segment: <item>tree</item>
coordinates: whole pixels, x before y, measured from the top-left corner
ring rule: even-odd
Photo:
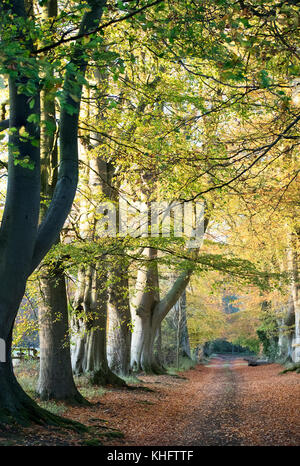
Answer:
[[[180,366],[180,358],[186,358],[191,359],[191,355],[189,339],[189,335],[187,325],[187,318],[186,307],[187,303],[186,298],[186,290],[185,290],[173,308],[166,317],[165,321],[170,328],[175,332],[175,339],[176,352],[175,350],[176,358],[176,366],[178,370]]]
[[[83,53],[83,44],[79,37],[69,57],[69,65],[65,74],[63,94],[64,102],[60,117],[60,167],[52,201],[40,226],[38,226],[40,207],[40,175],[39,120],[40,113],[38,75],[37,71],[38,61],[32,41],[32,20],[27,18],[24,2],[20,0],[4,1],[1,10],[1,30],[2,42],[7,45],[5,56],[6,64],[5,71],[9,76],[10,107],[9,124],[10,131],[8,177],[6,203],[1,225],[0,238],[1,248],[0,295],[1,299],[0,312],[0,336],[6,343],[6,362],[0,364],[0,423],[7,423],[16,421],[27,425],[30,421],[41,422],[58,422],[58,418],[39,408],[24,392],[14,376],[11,355],[12,331],[18,308],[24,293],[27,279],[57,239],[60,231],[70,210],[76,190],[78,173],[77,141],[78,121],[82,85],[77,79],[78,75],[84,75],[88,58]],[[80,34],[88,33],[99,24],[105,4],[104,0],[88,0],[89,10],[83,16],[80,27]]]
[[[70,403],[82,403],[86,402],[77,390],[73,379],[71,362],[67,295],[65,277],[62,264],[58,262],[49,267],[46,263],[41,265],[41,272],[39,276],[40,299],[39,308],[40,369],[37,392],[42,400],[56,399],[66,401]],[[47,213],[47,206],[51,201],[57,180],[58,162],[58,152],[57,148],[58,130],[56,126],[56,111],[54,82],[49,80],[46,87],[41,90],[41,136],[40,143],[41,165],[41,194],[42,200],[40,212],[40,222]],[[57,18],[57,0],[50,0],[42,7],[43,17],[46,23]],[[54,78],[54,72],[51,77]]]
[[[104,258],[101,265],[99,259],[89,261],[87,265],[81,264],[78,276],[78,291],[75,298],[73,319],[74,343],[72,350],[73,369],[76,374],[88,373],[93,384],[105,385],[110,384],[121,386],[126,384],[119,377],[112,372],[108,364],[106,347],[107,343],[107,322],[108,290],[107,284],[109,267]],[[101,152],[95,156],[89,157],[88,152],[96,149],[102,142],[99,133],[88,132],[85,138],[82,138],[85,163],[85,170],[87,178],[86,189],[86,198],[81,204],[81,223],[82,236],[86,242],[96,243],[99,239],[99,214],[96,207],[103,197],[109,198],[111,190],[110,185],[110,166],[101,156]],[[101,73],[97,68],[93,75],[95,83],[94,89],[91,93],[91,97],[96,104],[96,109],[91,109],[88,102],[87,110],[90,120],[95,120],[99,123],[104,121],[105,117],[102,111],[103,103],[100,96],[107,89],[107,73]],[[83,223],[82,218],[86,218]]]

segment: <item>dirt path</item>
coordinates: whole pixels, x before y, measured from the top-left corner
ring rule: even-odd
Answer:
[[[211,381],[198,391],[204,395],[204,403],[195,410],[192,422],[185,427],[185,434],[182,440],[182,444],[189,445],[221,445],[242,445],[242,439],[239,434],[240,418],[240,408],[237,402],[237,397],[239,378],[234,368],[238,367],[233,360],[228,360],[221,358],[218,360],[214,360],[208,367],[212,370],[214,366],[217,369],[212,371],[212,375]]]
[[[134,394],[135,400],[130,409],[131,415],[128,420],[128,407],[124,399],[120,398],[118,407],[110,406],[116,427],[125,432],[125,441],[116,444],[137,445],[262,445],[300,445],[299,431],[300,391],[300,376],[295,374],[279,375],[282,366],[276,364],[250,368],[242,359],[233,359],[215,358],[207,367],[199,366],[184,374],[188,380],[176,379],[165,376],[157,378],[144,377],[143,379],[151,388],[158,381],[156,394]]]
[[[245,360],[221,357],[211,360],[208,366],[199,365],[195,368],[182,374],[185,377],[159,376],[152,377],[148,376],[141,377],[143,387],[152,390],[109,390],[99,399],[94,399],[91,407],[69,408],[64,415],[93,427],[92,441],[98,441],[105,445],[126,445],[130,446],[149,445],[163,446],[250,445],[300,445],[300,375],[293,373],[278,375],[282,367],[276,364],[249,368]],[[21,437],[10,437],[9,444],[36,445],[68,445],[89,444],[92,437],[58,429],[38,427],[31,427],[23,430]],[[0,445],[7,444],[8,438],[0,434]],[[124,438],[118,437],[118,430],[124,434]]]

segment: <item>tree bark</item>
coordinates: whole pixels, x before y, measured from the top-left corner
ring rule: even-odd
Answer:
[[[68,309],[65,278],[61,263],[48,268],[44,263],[43,275],[40,279],[41,303],[39,307],[40,367],[39,379],[37,387],[37,392],[42,400],[63,400],[69,403],[84,403],[84,400],[76,388],[73,377],[71,363],[69,329]],[[40,212],[41,219],[45,216],[47,203],[51,202],[57,179],[58,164],[57,143],[56,116],[54,89],[44,89],[41,93],[41,139],[40,143],[41,151],[41,186],[42,202]],[[43,10],[44,19],[48,20],[57,16],[57,0],[49,0]],[[48,130],[52,125],[53,131]]]
[[[131,369],[135,372],[143,371],[147,373],[163,373],[163,368],[159,366],[158,362],[154,355],[154,345],[160,323],[157,319],[153,311],[159,300],[159,293],[158,272],[156,260],[157,252],[154,248],[146,248],[143,252],[145,259],[144,265],[138,270],[136,284],[136,290],[131,312],[132,318],[133,330],[131,346]]]
[[[189,336],[187,322],[186,301],[186,291],[185,289],[180,299],[180,303],[182,312],[181,324],[180,329],[180,344],[181,352],[182,356],[191,359],[191,354]]]
[[[136,372],[141,370],[148,373],[162,373],[164,369],[160,367],[157,360],[154,356],[154,344],[157,333],[162,321],[178,300],[187,287],[195,267],[195,265],[192,261],[178,277],[164,297],[160,300],[159,293],[159,289],[157,263],[155,262],[157,252],[152,248],[146,248],[143,252],[146,258],[145,264],[138,271],[136,285],[136,291],[132,309],[133,331],[131,349],[131,369]],[[206,230],[210,219],[204,218],[204,233]],[[197,257],[198,249],[193,252]]]
[[[145,271],[141,270],[138,272],[137,287],[142,287],[142,291],[138,291],[135,300],[135,304],[132,311],[133,329],[131,352],[131,367],[133,371],[143,371],[147,373],[162,373],[163,369],[158,364],[153,352],[155,339],[160,325],[163,319],[175,304],[186,287],[190,278],[192,267],[189,271],[185,271],[177,279],[170,290],[161,301],[158,297],[158,282],[157,269],[154,273],[150,270]]]
[[[77,330],[72,353],[72,363],[74,372],[79,375],[85,373],[89,374],[91,383],[98,385],[111,385],[122,386],[126,384],[116,375],[110,369],[107,362],[106,343],[107,309],[107,292],[104,284],[97,276],[97,271],[91,265],[85,270],[82,268],[80,272],[80,278],[81,282],[79,286],[80,290],[76,299],[75,312],[73,319],[73,332]],[[81,317],[76,316],[76,311],[80,313]]]
[[[295,321],[295,328],[293,341],[292,345],[294,349],[292,354],[292,358],[295,363],[300,362],[300,277],[299,266],[300,262],[299,257],[299,253],[300,231],[294,231],[291,235],[291,260],[292,272],[291,293],[293,302]]]
[[[41,294],[43,301],[39,308],[40,353],[40,371],[37,392],[42,400],[51,400],[49,399],[62,400],[71,403],[84,403],[85,401],[76,388],[73,378],[71,363],[67,301],[65,281],[64,275],[58,268],[56,271],[52,270],[44,277],[40,279]]]
[[[128,290],[129,289],[128,276],[128,267],[121,264],[118,262],[119,267],[115,269],[115,272],[111,278],[114,282],[109,290],[108,313],[108,327],[107,350],[107,358],[110,369],[115,373],[121,376],[128,376],[130,373],[130,356],[131,334],[131,319]],[[120,277],[117,277],[117,272]]]
[[[74,326],[81,330],[81,335],[77,335],[75,347],[73,349],[73,367],[76,373],[90,373],[92,383],[102,385],[110,384],[120,386],[126,385],[124,381],[115,374],[109,367],[107,357],[107,307],[108,303],[107,284],[107,272],[102,270],[107,266],[102,267],[101,278],[97,277],[96,264],[93,271],[91,266],[86,272],[86,276],[80,277],[85,283],[79,294],[81,301],[77,301],[75,308],[83,310],[83,319],[74,322]],[[111,187],[111,166],[98,155],[91,158],[86,157],[88,184],[90,195],[96,202],[104,196],[109,199],[112,197]],[[88,241],[92,241],[98,237],[97,226],[98,225],[95,207],[89,206],[90,214],[86,219],[86,229],[83,233]],[[100,110],[103,106],[96,90],[94,96],[98,109],[89,111],[90,118],[95,118],[96,122],[105,120]],[[103,90],[107,84],[107,74],[95,69],[94,76],[97,84]],[[87,144],[88,148],[95,149],[102,143],[102,139],[98,133],[92,132]],[[112,305],[119,306],[121,302],[121,298],[110,292]]]
[[[186,290],[184,290],[182,294],[170,312],[170,323],[173,328],[176,332],[176,359],[177,369],[180,365],[180,357],[185,358],[191,358],[188,330],[187,326],[186,307]]]
[[[279,359],[285,361],[292,361],[293,355],[293,346],[292,348],[294,334],[295,318],[294,305],[292,297],[291,297],[287,305],[286,315],[283,318],[279,319],[278,325],[279,329],[279,337],[278,341],[279,351]]]

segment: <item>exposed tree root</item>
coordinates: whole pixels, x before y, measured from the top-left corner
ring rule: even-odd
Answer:
[[[295,371],[296,373],[300,373],[300,363],[295,363],[293,364],[289,367],[286,368],[282,371],[278,373],[280,374],[286,374],[286,373]]]
[[[143,368],[143,373],[146,375],[167,375],[167,370],[161,366],[160,366],[156,364],[152,364],[151,366]]]
[[[127,387],[127,385],[125,381],[115,374],[109,369],[107,370],[99,370],[91,374],[90,379],[90,383],[93,385],[101,386],[105,386],[110,385],[116,387]]]
[[[35,401],[30,398],[20,385],[13,374],[12,365],[2,365],[0,373],[0,425],[3,430],[7,426],[15,425],[28,426],[33,423],[43,425],[51,425],[74,429],[78,431],[85,431],[86,427],[78,422],[67,419],[51,413],[39,406]]]
[[[32,424],[57,426],[62,428],[71,429],[81,432],[87,431],[87,427],[78,422],[53,414],[42,408],[25,394],[26,395],[13,400],[11,400],[9,406],[0,408],[0,429],[5,430],[7,426],[21,426],[26,427]]]
[[[55,394],[53,394],[46,392],[39,394],[38,393],[38,398],[42,401],[48,401],[52,400],[55,401],[59,401],[71,406],[89,406],[91,403],[86,399],[77,391],[74,395],[65,397],[59,397]]]
[[[170,375],[170,376],[178,379],[187,380],[187,377],[182,376],[177,374],[167,374]]]
[[[155,390],[148,388],[150,387],[136,386],[127,386],[126,388],[129,390],[136,390],[148,392],[155,392]]]

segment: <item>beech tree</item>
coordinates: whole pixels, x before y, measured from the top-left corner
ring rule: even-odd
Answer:
[[[40,369],[37,392],[42,400],[54,399],[74,403],[86,403],[78,391],[74,383],[71,364],[68,309],[65,277],[62,263],[57,262],[52,265],[42,264],[39,276],[40,301],[38,306],[39,326],[40,360]],[[41,199],[40,222],[47,213],[47,206],[52,198],[57,180],[58,162],[58,149],[57,145],[58,135],[58,129],[56,123],[55,83],[50,81],[41,91],[41,132],[40,145],[41,167]],[[45,22],[57,19],[57,0],[49,0],[42,8],[42,14]]]
[[[11,355],[12,333],[14,323],[29,275],[34,271],[56,240],[70,210],[76,190],[78,174],[78,155],[77,142],[78,120],[82,86],[78,76],[83,76],[87,65],[87,56],[83,54],[83,41],[78,37],[69,58],[69,63],[64,80],[64,104],[61,109],[60,120],[60,164],[57,181],[51,203],[43,220],[39,226],[40,200],[41,187],[40,179],[39,118],[40,114],[39,79],[37,71],[38,61],[32,39],[33,20],[27,16],[24,0],[6,0],[1,6],[1,42],[7,45],[4,67],[9,77],[9,101],[10,105],[9,124],[10,131],[7,193],[0,234],[1,253],[0,292],[1,300],[0,323],[0,336],[6,343],[6,362],[0,362],[0,422],[5,423],[15,421],[25,424],[31,421],[40,422],[59,422],[57,417],[38,407],[21,388],[14,376]],[[79,35],[83,36],[96,28],[102,16],[105,0],[88,0],[89,9],[82,17]]]
[[[107,324],[108,288],[107,283],[109,271],[109,264],[104,257],[102,261],[98,258],[94,260],[91,257],[89,263],[80,265],[77,278],[78,286],[73,305],[72,329],[73,333],[72,359],[73,369],[76,374],[89,373],[91,383],[101,385],[111,384],[116,385],[125,385],[124,381],[111,371],[107,359]],[[81,213],[79,229],[81,236],[85,243],[97,243],[99,239],[99,215],[97,207],[103,198],[111,198],[111,166],[103,158],[101,147],[102,139],[100,135],[91,131],[81,136],[82,150],[82,161],[85,166],[86,179],[83,188],[85,194],[81,200],[79,209]],[[86,115],[91,123],[96,121],[98,125],[104,124],[105,116],[105,103],[101,97],[107,90],[107,71],[101,73],[97,68],[89,79],[93,82],[93,89],[87,92]],[[97,155],[93,154],[99,147]],[[92,157],[87,153],[92,151]],[[89,104],[91,99],[93,105]]]

